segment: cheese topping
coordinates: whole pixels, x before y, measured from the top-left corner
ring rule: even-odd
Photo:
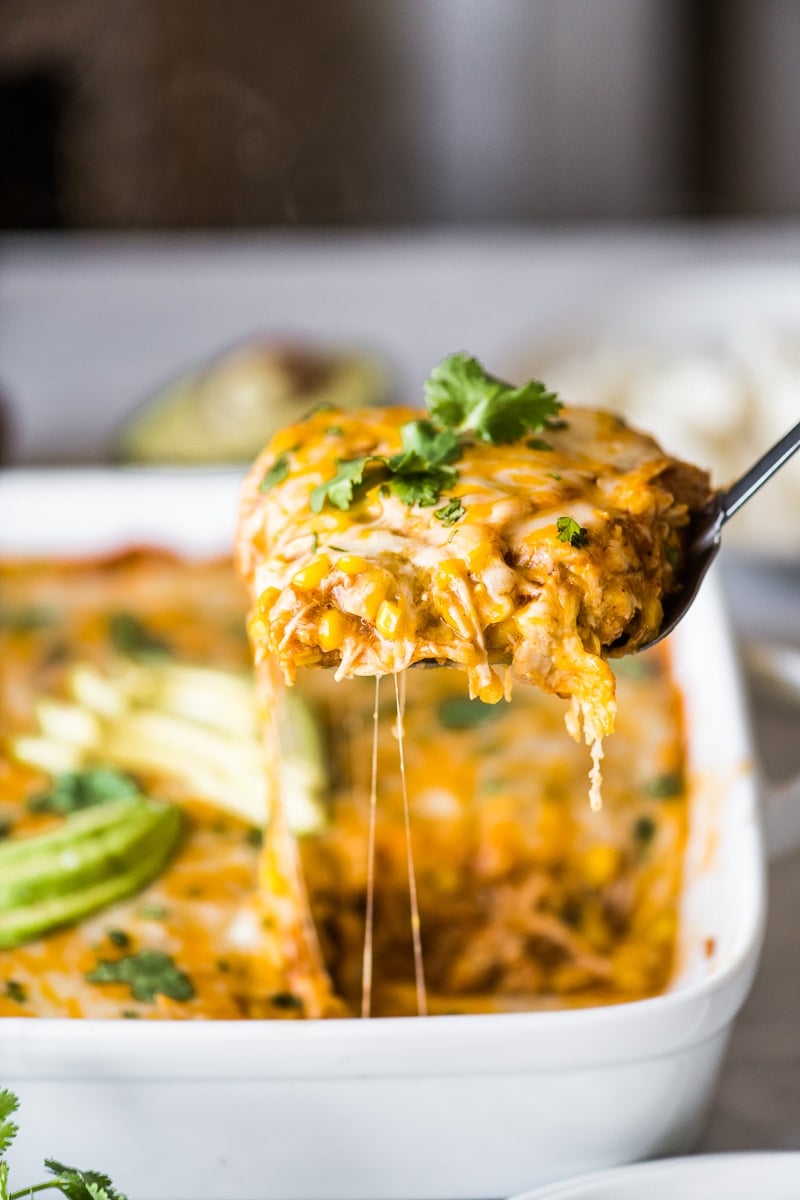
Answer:
[[[258,662],[273,655],[289,683],[301,666],[333,667],[337,678],[395,673],[429,659],[466,670],[471,695],[493,704],[506,694],[496,664],[509,662],[516,677],[571,700],[566,727],[593,747],[592,798],[598,804],[601,739],[613,730],[615,713],[614,677],[604,655],[639,648],[659,631],[663,598],[677,586],[676,569],[690,512],[703,505],[710,491],[706,474],[667,456],[654,441],[608,413],[567,407],[541,437],[500,445],[466,440],[460,450],[456,480],[435,503],[408,504],[368,469],[348,509],[313,503],[313,494],[347,463],[368,456],[388,458],[401,452],[404,429],[420,415],[409,408],[317,413],[278,434],[255,463],[244,485],[237,540],[238,565],[255,601],[249,627]]]

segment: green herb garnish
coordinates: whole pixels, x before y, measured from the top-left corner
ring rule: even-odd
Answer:
[[[342,436],[345,432],[343,427],[338,424],[334,424],[327,427],[326,434],[330,436]]]
[[[665,799],[674,797],[681,794],[684,789],[684,781],[682,775],[678,772],[670,772],[655,777],[648,782],[645,789],[649,797],[657,799]]]
[[[176,966],[171,956],[160,950],[145,950],[116,960],[101,960],[95,969],[85,976],[89,982],[101,984],[112,983],[124,983],[130,986],[133,998],[142,1002],[153,1003],[157,994],[162,994],[177,1001],[188,1001],[194,997],[195,990],[190,978]]]
[[[131,942],[131,938],[128,933],[121,929],[114,928],[107,931],[107,936],[112,945],[119,949],[129,949]]]
[[[167,908],[162,904],[154,902],[145,902],[139,906],[137,913],[142,919],[155,920],[163,920],[167,915]]]
[[[553,393],[549,392],[543,383],[534,379],[517,388],[487,373],[478,359],[463,353],[458,353],[449,356],[434,368],[424,388],[426,406],[435,423],[460,435],[470,433],[480,440],[496,445],[517,441],[527,434],[536,433],[545,428],[549,419],[556,416],[562,406]]]
[[[440,509],[436,510],[433,515],[445,526],[452,525],[463,517],[466,511],[460,499],[456,498],[452,498],[447,504]]]
[[[19,1004],[24,1004],[27,999],[27,992],[23,984],[15,980],[11,979],[6,981],[5,986],[5,994],[7,998]]]
[[[462,453],[463,438],[471,437],[495,445],[513,442],[547,427],[562,405],[538,380],[516,388],[488,374],[477,359],[462,353],[449,356],[435,367],[424,387],[428,418],[406,423],[401,430],[402,451],[388,458],[377,454],[338,462],[335,476],[314,489],[309,500],[312,511],[320,513],[326,502],[345,511],[371,488],[380,487],[382,496],[391,493],[408,505],[433,506],[458,477],[454,465]]]
[[[112,645],[117,652],[132,657],[155,658],[170,657],[171,649],[166,641],[153,633],[137,618],[128,613],[120,613],[112,616],[109,622],[109,632]]]
[[[571,517],[563,516],[558,518],[556,523],[558,532],[557,537],[560,542],[567,543],[577,548],[585,546],[589,539],[588,531]]]
[[[270,996],[270,1003],[275,1007],[287,1010],[302,1010],[303,1005],[301,999],[293,993],[289,992],[280,992]]]
[[[552,445],[545,440],[539,437],[535,437],[527,440],[525,445],[529,448],[533,450],[548,451],[552,450]]]
[[[9,1190],[9,1165],[3,1158],[0,1162],[0,1200],[25,1200],[37,1193],[47,1190],[56,1190],[69,1200],[126,1200],[125,1195],[116,1189],[107,1175],[91,1170],[82,1170],[68,1166],[55,1159],[45,1159],[44,1165],[54,1178],[14,1191]],[[0,1153],[4,1153],[12,1143],[18,1131],[18,1125],[11,1119],[19,1107],[19,1101],[15,1094],[3,1088],[0,1092]]]
[[[492,722],[503,715],[504,710],[500,704],[487,704],[478,699],[471,699],[467,697],[448,697],[441,702],[438,707],[438,716],[440,724],[445,728],[452,730],[468,730]]]
[[[282,452],[276,458],[272,465],[266,472],[259,485],[259,492],[263,494],[267,492],[273,487],[282,482],[288,477],[289,471],[289,461],[287,452]]]
[[[633,829],[633,835],[636,842],[643,848],[650,844],[656,832],[656,824],[652,817],[644,815],[638,818],[634,824]]]
[[[0,630],[6,630],[12,633],[27,633],[56,624],[57,615],[53,609],[43,607],[31,606],[23,608],[0,610]]]
[[[109,803],[122,799],[139,797],[142,793],[133,778],[110,768],[98,767],[74,772],[70,772],[57,776],[50,790],[32,796],[28,802],[29,810],[37,812],[52,812],[64,815],[97,805]]]

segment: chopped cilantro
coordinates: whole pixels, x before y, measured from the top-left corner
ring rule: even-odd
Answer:
[[[433,515],[445,526],[450,526],[459,520],[464,516],[466,511],[460,499],[456,498],[452,498],[446,505],[441,508],[436,510]]]
[[[534,437],[526,440],[526,446],[533,450],[547,451],[552,450],[552,445],[545,440],[539,437]]]
[[[7,816],[0,816],[0,840],[1,840],[8,836],[13,827],[13,822],[11,818]]]
[[[255,848],[260,848],[263,844],[264,837],[262,829],[255,827],[251,827],[246,831],[245,838],[247,844]]]
[[[425,385],[425,402],[431,417],[441,426],[461,434],[471,433],[481,440],[493,444],[504,444],[519,440],[527,434],[540,432],[561,408],[560,402],[540,381],[532,380],[520,387],[515,387],[488,374],[477,359],[464,353],[458,353],[449,356],[435,367]]]
[[[499,704],[487,704],[478,699],[471,699],[467,697],[447,697],[438,705],[438,717],[440,723],[444,728],[457,731],[472,729],[495,720],[503,715],[505,709]]]
[[[554,472],[547,472],[548,476],[553,479],[557,481],[561,481],[563,477],[560,473]]]
[[[516,388],[488,374],[477,360],[463,353],[450,356],[435,367],[424,388],[429,418],[408,422],[400,429],[402,450],[389,458],[377,454],[338,462],[335,475],[312,491],[309,503],[313,512],[320,513],[327,502],[344,512],[371,487],[380,486],[381,496],[391,492],[408,505],[431,506],[437,503],[442,492],[454,484],[459,474],[453,465],[461,456],[463,435],[471,435],[492,445],[513,442],[545,428],[562,404],[536,380]],[[543,449],[548,444],[535,439]]]
[[[556,523],[558,532],[557,537],[560,542],[567,543],[577,548],[585,546],[589,539],[588,531],[571,517],[563,516],[558,518]]]
[[[317,486],[311,493],[310,506],[313,513],[321,513],[326,501],[343,511],[348,509],[356,498],[357,492],[364,484],[365,471],[372,463],[382,468],[375,481],[378,482],[385,478],[385,460],[379,456],[366,456],[356,459],[338,461],[336,474],[329,480]]]
[[[289,462],[287,452],[282,452],[276,458],[271,466],[266,472],[259,485],[259,492],[263,494],[267,492],[276,485],[283,482],[287,477],[289,473]]]
[[[122,949],[128,949],[131,943],[130,935],[122,929],[114,928],[107,931],[108,940],[117,948]]]
[[[95,969],[86,975],[87,981],[98,984],[123,983],[130,985],[132,997],[141,1002],[153,1003],[157,994],[162,994],[177,1001],[188,1001],[194,997],[195,989],[189,977],[177,967],[170,955],[160,950],[145,950],[116,960],[100,960]]]
[[[162,904],[154,902],[145,902],[139,906],[137,911],[139,916],[144,919],[155,920],[163,920],[167,915],[167,908]]]
[[[643,848],[651,843],[656,831],[656,823],[652,817],[646,815],[638,818],[635,822],[633,828],[633,835],[636,842]]]
[[[328,436],[343,436],[345,431],[343,427],[338,424],[329,425],[325,431]]]
[[[140,789],[131,776],[109,768],[97,767],[62,774],[57,777],[49,791],[36,794],[28,800],[30,811],[66,814],[96,805],[104,804],[127,798],[134,798],[141,795]]]
[[[645,790],[650,797],[658,799],[666,799],[680,795],[684,789],[684,781],[682,775],[678,772],[670,772],[655,777],[648,782]]]
[[[13,609],[0,609],[0,630],[6,630],[12,633],[28,633],[55,624],[57,620],[57,614],[50,608],[35,606]]]
[[[678,550],[674,547],[668,544],[665,547],[665,552],[667,560],[671,568],[675,571],[678,569],[680,562],[680,556]]]
[[[431,507],[439,502],[442,491],[453,485],[458,475],[452,467],[438,467],[427,471],[403,473],[395,475],[389,483],[390,490],[403,502],[409,506]]]
[[[160,658],[169,656],[172,652],[167,642],[150,631],[138,618],[126,613],[118,613],[111,617],[109,623],[109,632],[112,645],[117,652],[132,657]]]
[[[314,531],[311,536],[311,553],[316,554],[318,549],[319,543],[319,538],[318,533]]]
[[[270,998],[270,1003],[275,1007],[287,1010],[302,1010],[303,1005],[301,999],[293,993],[289,992],[281,992],[273,994]]]
[[[24,986],[16,980],[10,979],[5,982],[5,994],[7,998],[18,1004],[24,1004],[27,999],[27,992]]]

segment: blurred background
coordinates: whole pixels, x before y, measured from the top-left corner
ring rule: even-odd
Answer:
[[[418,395],[429,368],[449,350],[466,346],[509,377],[541,372],[571,400],[616,406],[661,436],[674,451],[711,465],[723,480],[745,466],[752,447],[777,437],[800,407],[800,278],[785,270],[800,254],[800,159],[795,150],[800,101],[800,3],[785,0],[0,0],[0,236],[0,413],[4,413],[3,454],[14,463],[98,461],[246,462],[275,425],[333,392],[343,404]],[[789,500],[800,506],[800,468]]]
[[[4,0],[0,4],[0,227],[7,229],[202,229],[587,220],[796,213],[800,207],[800,160],[795,149],[800,105],[800,5],[791,0],[227,0]]]

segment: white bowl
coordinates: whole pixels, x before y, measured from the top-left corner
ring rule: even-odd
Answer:
[[[692,805],[678,971],[666,995],[613,1007],[540,1013],[295,1023],[247,1022],[183,1023],[4,1019],[0,1024],[0,1081],[20,1094],[25,1119],[13,1158],[15,1173],[30,1174],[63,1142],[77,1162],[98,1162],[137,1200],[272,1200],[499,1196],[579,1172],[692,1149],[703,1129],[732,1025],[753,978],[764,927],[764,859],[752,755],[733,648],[713,577],[673,639],[674,668],[686,701]],[[218,552],[229,544],[239,479],[228,472],[13,472],[0,477],[0,553],[86,554],[136,542],[158,543],[191,553]]]

